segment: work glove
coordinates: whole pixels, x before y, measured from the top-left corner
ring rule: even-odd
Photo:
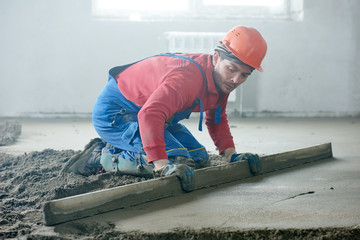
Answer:
[[[157,176],[164,177],[169,176],[174,174],[177,176],[181,183],[182,189],[187,192],[189,192],[193,190],[195,186],[195,174],[194,169],[184,164],[175,164],[169,163],[162,168],[156,171],[155,169],[154,173],[155,177]]]
[[[243,161],[247,160],[248,162],[250,171],[253,175],[257,175],[261,170],[261,161],[260,157],[256,154],[248,153],[242,153],[238,154],[233,154],[231,157],[230,162],[236,162]]]

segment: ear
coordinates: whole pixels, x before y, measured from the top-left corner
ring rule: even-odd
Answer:
[[[213,66],[215,66],[220,59],[220,56],[218,52],[216,50],[213,55]]]

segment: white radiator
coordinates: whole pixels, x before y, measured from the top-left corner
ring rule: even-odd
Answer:
[[[224,37],[226,33],[212,32],[165,32],[164,35],[167,42],[167,50],[170,52],[194,53],[205,53],[212,54],[214,50],[214,47],[218,45],[220,40]]]

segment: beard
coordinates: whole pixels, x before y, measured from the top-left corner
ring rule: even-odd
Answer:
[[[220,94],[228,94],[233,91],[236,87],[235,85],[230,83],[230,82],[225,81],[221,74],[215,69],[213,71],[213,77],[216,89]]]

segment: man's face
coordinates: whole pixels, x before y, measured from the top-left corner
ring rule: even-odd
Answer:
[[[219,52],[215,52],[213,56],[213,63],[214,67],[213,72],[213,76],[215,83],[216,88],[218,92],[226,94],[232,91],[241,84],[246,81],[246,80],[251,73],[252,72],[249,66],[235,63],[226,59],[220,57],[218,53]]]

